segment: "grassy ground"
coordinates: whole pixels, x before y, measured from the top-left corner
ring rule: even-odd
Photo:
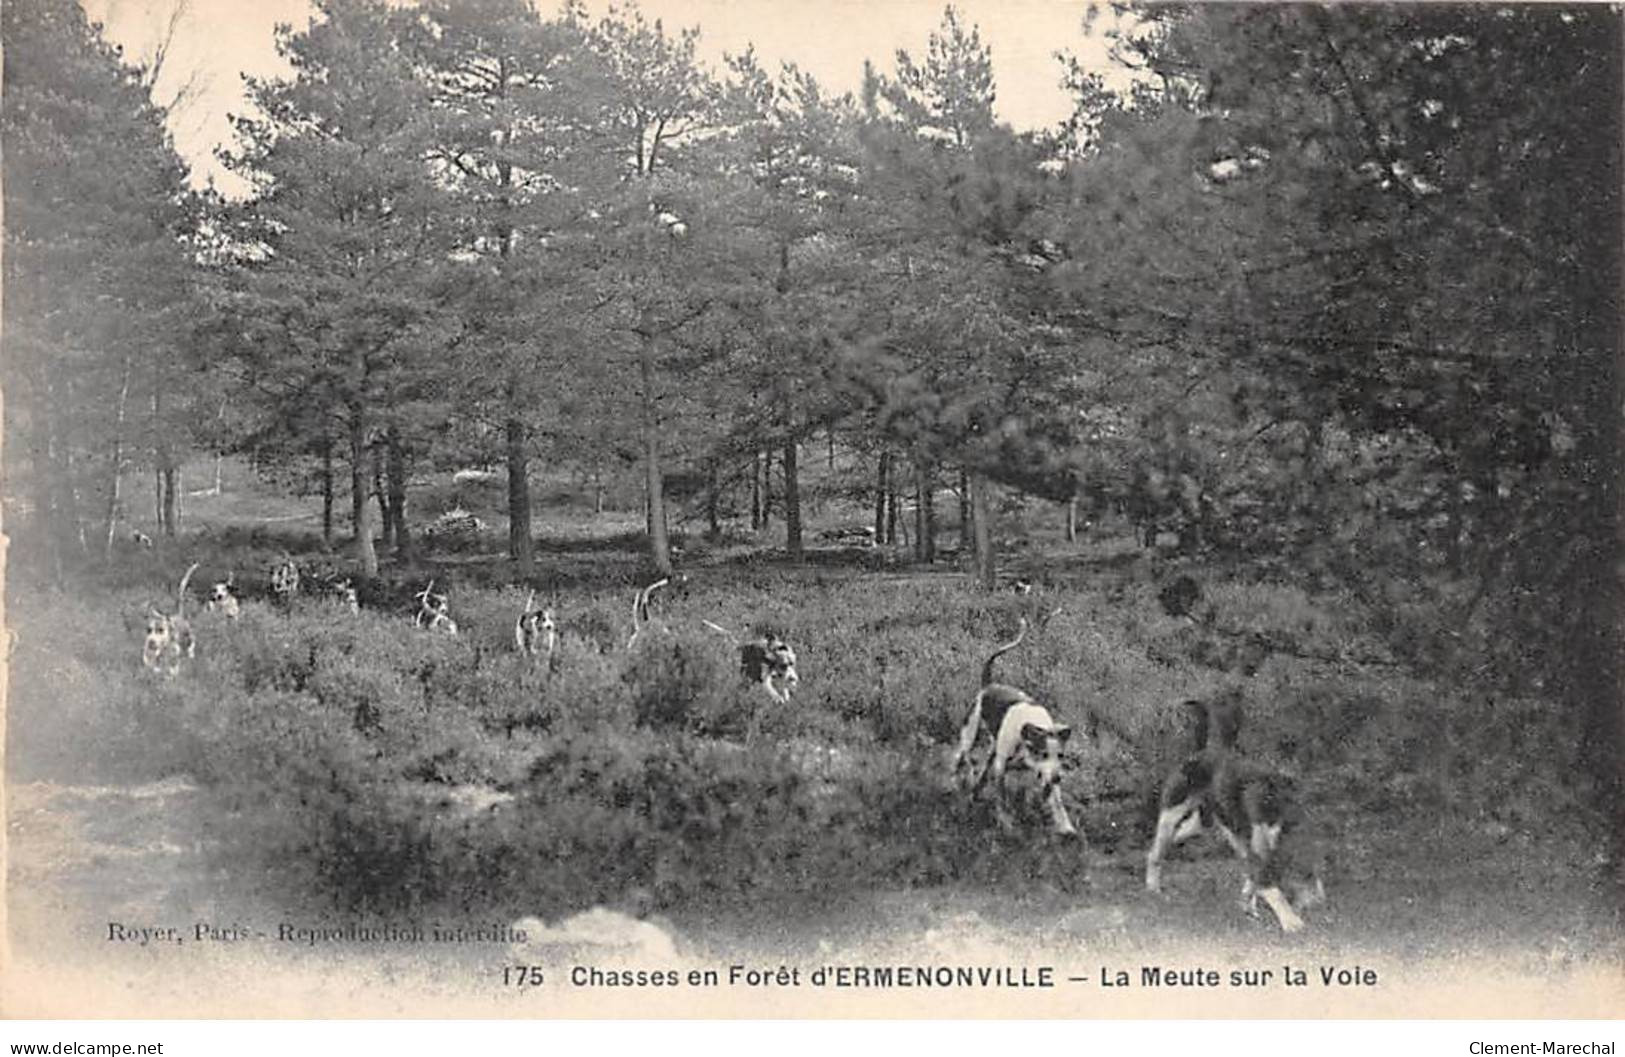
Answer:
[[[1550,701],[1500,698],[1413,672],[1397,661],[1385,623],[1349,599],[1185,565],[1208,586],[1198,621],[1167,616],[1156,603],[1157,582],[1169,575],[1111,534],[1065,545],[1042,523],[1020,561],[1040,579],[1033,595],[981,596],[955,571],[871,570],[824,555],[794,567],[747,546],[687,552],[688,584],[656,600],[662,630],[628,653],[629,607],[642,559],[623,546],[627,517],[569,514],[544,541],[537,586],[558,607],[566,638],[556,672],[513,656],[510,628],[526,593],[475,545],[388,572],[377,606],[357,619],[313,601],[287,613],[253,600],[235,625],[198,613],[198,661],[174,681],[147,678],[135,662],[143,603],[168,593],[186,562],[205,562],[198,579],[266,566],[290,540],[266,498],[194,497],[205,531],[166,553],[137,552],[70,591],[13,591],[17,640],[7,741],[12,929],[16,949],[106,956],[107,921],[350,919],[552,920],[599,905],[666,922],[691,958],[819,959],[843,952],[967,958],[1023,949],[1083,965],[1103,951],[1148,960],[1191,947],[1237,964],[1299,952],[1399,966],[1488,956],[1543,981],[1621,961],[1618,865],[1583,775],[1566,766],[1577,733]],[[1294,940],[1236,910],[1237,866],[1215,842],[1180,850],[1160,899],[1140,889],[1152,787],[1188,737],[1177,701],[1231,686],[1246,695],[1248,749],[1299,776],[1329,862],[1330,902]],[[1024,832],[1008,838],[944,779],[944,761],[972,694],[981,658],[1026,616],[1035,631],[999,670],[1097,737],[1079,741],[1063,786],[1088,847]],[[770,625],[797,645],[804,683],[792,707],[776,707],[739,684],[728,646],[699,620],[743,630]],[[410,592],[432,574],[449,591],[461,638],[433,639],[410,626]],[[445,956],[475,975],[489,969],[490,951],[470,947]],[[119,959],[162,957],[119,948]]]

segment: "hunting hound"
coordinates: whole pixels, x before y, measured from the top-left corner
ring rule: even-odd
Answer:
[[[237,619],[240,615],[240,602],[236,594],[235,581],[235,573],[228,573],[228,580],[213,583],[204,608],[210,612],[219,612],[229,619]]]
[[[738,644],[742,676],[750,683],[761,686],[771,699],[780,703],[788,703],[792,692],[799,684],[796,655],[792,647],[776,633],[765,632]],[[707,627],[731,639],[735,638],[732,632],[708,620],[703,620]]]
[[[458,632],[458,626],[449,614],[449,601],[447,593],[433,593],[434,582],[432,578],[425,589],[416,596],[419,602],[419,609],[414,618],[414,626],[455,636]]]
[[[290,604],[299,591],[301,582],[301,575],[298,566],[288,553],[284,551],[282,559],[270,572],[270,586],[273,598],[278,602],[285,606]]]
[[[544,605],[541,609],[532,609],[536,593],[532,590],[515,624],[514,634],[515,648],[525,656],[535,656],[540,653],[552,659],[558,644],[558,630],[553,607]]]
[[[329,596],[348,612],[353,615],[358,615],[361,609],[358,591],[351,577],[342,577],[328,581]]]
[[[1072,731],[1069,726],[1058,723],[1049,711],[1020,689],[993,681],[994,665],[998,658],[1021,644],[1027,632],[1027,621],[1022,618],[1017,638],[997,648],[983,665],[979,691],[962,728],[952,764],[955,776],[971,764],[970,757],[985,731],[993,742],[990,753],[971,787],[978,792],[990,776],[994,779],[997,809],[1001,827],[1011,828],[1005,797],[1005,776],[1010,769],[1033,770],[1049,812],[1054,833],[1071,836],[1079,835],[1065,809],[1059,786],[1063,751]]]
[[[1244,911],[1256,918],[1260,899],[1268,905],[1285,933],[1302,931],[1305,922],[1297,912],[1325,901],[1324,883],[1315,864],[1303,857],[1303,811],[1290,777],[1243,757],[1235,746],[1240,724],[1239,701],[1231,694],[1208,702],[1185,702],[1199,709],[1197,740],[1200,747],[1166,778],[1160,790],[1157,828],[1147,857],[1145,882],[1148,892],[1161,891],[1161,862],[1169,849],[1206,828],[1215,828],[1243,863],[1245,872],[1241,896]]]
[[[142,663],[148,670],[172,676],[178,673],[183,658],[189,659],[195,656],[195,640],[191,625],[183,613],[187,586],[198,564],[194,562],[185,572],[178,587],[175,612],[168,615],[149,603],[146,630],[142,653]]]

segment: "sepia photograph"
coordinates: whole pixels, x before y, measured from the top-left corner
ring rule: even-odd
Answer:
[[[1624,14],[1615,4],[1087,3],[1056,0],[9,0],[0,7],[3,228],[0,334],[5,897],[0,1012],[7,1020],[120,1018],[1613,1020],[1625,1012],[1625,725],[1620,687]],[[1613,1053],[1614,1024],[1526,1052]]]

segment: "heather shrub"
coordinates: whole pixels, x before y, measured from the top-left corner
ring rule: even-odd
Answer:
[[[721,716],[735,676],[722,649],[691,634],[681,635],[659,629],[646,630],[627,657],[623,675],[637,724],[645,727],[683,730],[699,722],[702,716]]]
[[[1097,849],[1141,849],[1155,780],[1189,747],[1183,700],[1236,687],[1246,702],[1245,748],[1299,775],[1314,802],[1381,816],[1485,818],[1511,828],[1593,817],[1585,777],[1552,768],[1580,738],[1578,718],[1537,697],[1440,685],[1407,668],[1392,636],[1433,620],[1442,644],[1450,624],[1438,610],[1394,614],[1289,586],[1206,577],[1197,620],[1168,617],[1149,578],[1051,583],[1026,596],[978,594],[960,578],[786,571],[765,563],[699,571],[654,599],[655,624],[627,650],[635,563],[580,588],[559,577],[539,599],[556,603],[562,639],[552,660],[517,655],[511,631],[529,588],[476,585],[496,572],[440,574],[463,632],[454,639],[411,627],[409,605],[370,608],[357,616],[315,601],[284,611],[251,600],[236,622],[192,608],[199,654],[174,680],[143,672],[138,649],[145,600],[170,597],[184,563],[140,555],[103,597],[36,591],[16,604],[9,735],[13,773],[48,772],[134,780],[185,772],[207,787],[228,818],[219,835],[231,855],[275,869],[290,893],[325,892],[339,905],[397,910],[460,904],[554,914],[614,900],[653,906],[830,899],[873,885],[1040,884],[1071,893],[1085,886],[1090,854],[1067,842],[1031,838],[1048,820],[1018,795],[1022,832],[1000,834],[987,798],[973,799],[947,781],[947,758],[973,700],[983,659],[1027,618],[1027,639],[998,662],[996,677],[1023,688],[1076,730],[1062,787],[1074,819]],[[766,629],[784,635],[796,649],[803,683],[787,705],[740,678],[737,641]],[[418,571],[375,585],[377,598],[399,601],[429,576]],[[223,568],[244,555],[215,540],[209,558]],[[269,563],[280,540],[257,540],[246,554]]]

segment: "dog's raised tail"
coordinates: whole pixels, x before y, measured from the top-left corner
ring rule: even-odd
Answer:
[[[514,629],[514,639],[516,649],[523,653],[526,649],[524,632],[523,628],[525,619],[531,612],[536,592],[532,588],[528,593],[527,600],[515,622]]]
[[[981,685],[985,687],[992,683],[994,666],[997,659],[1017,646],[1023,641],[1028,629],[1028,624],[1026,618],[1022,617],[1019,623],[1019,630],[1015,639],[997,648],[988,658],[984,664],[981,673]]]
[[[649,601],[654,592],[669,583],[669,578],[662,578],[642,589],[635,598],[632,614],[633,631],[628,643],[628,649],[634,645],[643,627],[649,619],[648,607]]]
[[[184,604],[186,588],[195,570],[199,567],[199,563],[193,562],[184,574],[177,589],[177,606],[176,611],[177,615],[184,615]]]

